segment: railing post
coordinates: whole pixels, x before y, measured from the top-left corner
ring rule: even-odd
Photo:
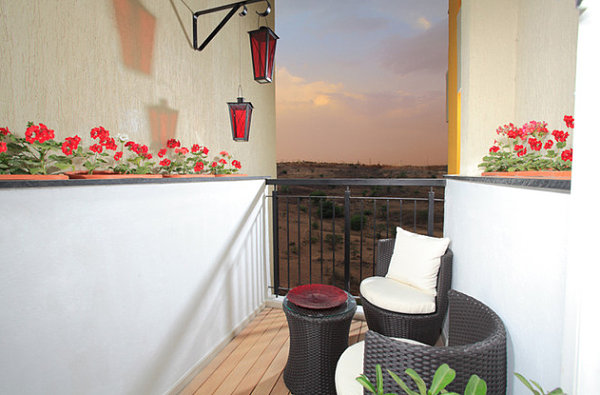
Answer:
[[[433,236],[434,224],[434,203],[435,193],[432,187],[431,186],[428,196],[428,234],[429,236]]]
[[[344,235],[345,239],[344,246],[344,282],[345,290],[349,292],[350,290],[350,230],[351,232],[350,223],[350,189],[347,185],[344,197],[344,208],[345,230]]]
[[[274,186],[272,193],[272,203],[273,221],[272,219],[273,227],[273,253],[274,257],[273,264],[274,290],[275,296],[279,296],[279,288],[280,284],[279,275],[279,236],[278,213],[278,197],[277,186]]]

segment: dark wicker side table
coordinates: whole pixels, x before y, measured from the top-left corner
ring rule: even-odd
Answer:
[[[349,294],[346,302],[340,306],[326,310],[317,310],[302,308],[288,301],[287,296],[283,302],[283,307],[288,323],[290,334],[290,343],[288,360],[284,372],[284,381],[289,390],[295,395],[310,394],[335,394],[335,370],[339,357],[348,346],[348,336],[352,318],[356,310],[356,300]]]

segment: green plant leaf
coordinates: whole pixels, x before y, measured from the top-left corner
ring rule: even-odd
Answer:
[[[402,379],[401,379],[394,373],[389,370],[387,370],[388,372],[391,376],[407,395],[419,395],[418,393],[412,390],[404,383]]]
[[[472,375],[469,380],[465,389],[464,395],[486,395],[487,391],[487,385],[485,381],[476,375]]]
[[[543,395],[536,391],[526,378],[518,373],[515,372],[514,375],[530,390],[533,394],[538,395]]]
[[[365,388],[372,393],[376,393],[376,389],[366,376],[363,374],[356,378],[356,382],[357,381]]]
[[[446,364],[441,364],[443,365],[439,366],[434,375],[431,386],[429,391],[431,395],[436,395],[446,388],[446,386],[453,381],[457,373]]]
[[[533,383],[539,390],[542,395],[546,393],[545,392],[541,386],[536,382],[532,380],[531,379],[531,383]]]
[[[546,394],[549,395],[567,395],[566,392],[565,394],[561,388],[557,388]]]
[[[412,369],[411,370],[410,368],[405,370],[406,374],[410,376],[413,380],[417,386],[421,395],[428,395],[427,393],[427,389],[425,383],[421,377]]]
[[[376,377],[377,393],[379,394],[383,394],[383,379],[381,366],[382,365],[378,364],[376,366]]]

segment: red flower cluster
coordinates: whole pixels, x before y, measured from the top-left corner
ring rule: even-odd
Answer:
[[[94,152],[101,153],[102,151],[102,146],[108,150],[115,150],[118,148],[116,143],[114,139],[110,137],[110,132],[101,126],[97,127],[98,128],[94,128],[90,131],[90,135],[93,139],[97,139],[100,141],[96,144],[90,146],[90,150]],[[97,147],[100,146],[100,148]]]
[[[200,172],[204,169],[204,165],[203,162],[199,161],[198,163],[197,161],[194,167],[194,172]]]
[[[539,140],[533,137],[532,137],[528,139],[528,142],[532,150],[536,151],[540,151],[542,147],[542,141]]]
[[[571,116],[569,116],[565,115],[563,119],[566,124],[567,127],[570,128],[574,128],[574,118]]]
[[[167,148],[163,148],[158,151],[158,155],[161,159],[164,155],[166,155],[167,150],[165,149]]]
[[[8,128],[9,127],[4,127],[0,128],[0,135],[6,135],[10,134],[10,132]]]
[[[552,133],[552,134],[555,138],[557,142],[565,142],[569,135],[569,133],[561,130],[554,130]]]
[[[141,145],[136,143],[132,141],[128,141],[125,145],[129,150],[134,152],[141,157],[142,157],[146,159],[152,159],[152,154],[148,154],[148,147],[145,145]]]
[[[493,146],[491,147],[490,147],[489,151],[490,153],[494,152],[498,152],[500,149],[500,147],[498,146]]]
[[[61,148],[64,154],[68,156],[73,154],[73,151],[77,149],[81,139],[79,136],[76,135],[72,137],[67,137],[63,143]]]
[[[119,161],[121,159],[123,155],[123,151],[119,151],[114,154],[114,159],[115,161]]]
[[[573,149],[569,149],[564,151],[561,153],[561,159],[564,161],[572,161],[573,157]]]
[[[206,155],[208,154],[209,150],[208,148],[204,146],[202,150],[202,153]]]
[[[211,168],[212,167],[214,168],[218,166],[217,162],[215,161],[214,160],[211,164]]]
[[[227,162],[225,159],[219,159],[218,163],[219,161],[219,163],[224,165],[228,163]]]
[[[0,153],[8,151],[7,150],[7,144],[4,142],[0,142]]]
[[[233,166],[238,169],[241,169],[241,163],[237,160],[233,160],[232,163]]]
[[[167,158],[163,159],[163,160],[159,162],[159,165],[165,167],[170,165],[171,163],[172,162],[168,159]]]
[[[25,131],[26,141],[32,144],[36,141],[43,143],[49,140],[54,139],[54,130],[48,129],[45,124],[40,123],[39,125],[32,125]]]
[[[196,152],[200,151],[200,146],[198,144],[194,144],[193,146],[192,144],[191,151],[192,153],[196,153]]]
[[[544,148],[545,149],[547,150],[552,148],[554,143],[553,140],[549,140],[545,143]]]
[[[170,148],[176,148],[181,146],[181,142],[175,139],[169,139],[167,142],[167,147]]]
[[[183,147],[179,148],[175,148],[174,152],[177,154],[185,155],[189,153],[189,151],[186,147]]]
[[[229,155],[227,151],[221,151],[220,154],[222,156],[227,156]]]

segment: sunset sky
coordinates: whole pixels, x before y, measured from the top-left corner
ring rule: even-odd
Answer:
[[[447,164],[447,125],[445,119],[445,77],[447,66],[447,0],[410,1],[406,0],[277,0],[275,32],[279,35],[276,58],[277,108],[277,161],[299,160],[404,165]]]

